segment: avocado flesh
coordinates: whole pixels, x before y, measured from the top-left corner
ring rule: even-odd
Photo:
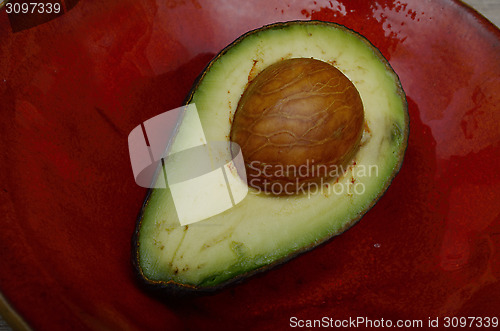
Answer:
[[[255,272],[284,261],[337,235],[359,220],[385,191],[401,166],[408,135],[408,118],[406,101],[397,76],[376,48],[359,35],[342,26],[331,23],[308,21],[273,24],[246,34],[224,49],[206,68],[187,99],[187,103],[195,103],[207,141],[228,141],[231,127],[231,120],[239,100],[248,82],[267,66],[284,59],[304,57],[317,59],[333,64],[349,78],[359,91],[364,107],[366,124],[361,145],[346,173],[322,191],[283,197],[269,195],[250,188],[247,196],[232,208],[205,220],[185,226],[180,225],[169,188],[150,190],[139,216],[133,247],[133,259],[140,276],[147,284],[167,288],[203,290],[218,288]],[[358,192],[354,192],[354,184],[358,185]],[[345,188],[339,195],[340,187]]]

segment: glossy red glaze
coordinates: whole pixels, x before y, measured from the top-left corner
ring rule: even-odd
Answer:
[[[33,28],[12,34],[6,14],[0,14],[0,86],[2,120],[0,124],[0,193],[3,218],[0,234],[0,290],[31,327],[41,330],[70,329],[242,329],[276,330],[287,327],[291,316],[310,319],[328,316],[338,319],[361,316],[377,319],[427,318],[441,316],[492,316],[500,312],[500,179],[497,169],[500,159],[500,93],[500,31],[457,1],[352,1],[345,0],[315,1],[307,5],[287,5],[280,1],[126,1],[82,1],[61,17]],[[294,19],[317,19],[338,22],[365,35],[386,56],[399,75],[408,97],[411,126],[409,143],[403,168],[383,198],[355,227],[329,243],[278,268],[218,294],[190,300],[161,302],[145,294],[136,284],[130,261],[130,241],[145,190],[135,185],[128,157],[127,138],[129,131],[148,118],[180,105],[197,75],[218,51],[244,32],[268,23]]]

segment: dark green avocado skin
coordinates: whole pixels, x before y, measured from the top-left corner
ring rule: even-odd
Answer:
[[[321,239],[310,246],[304,247],[273,263],[251,271],[242,274],[214,286],[204,286],[202,287],[183,284],[172,281],[160,281],[152,280],[145,276],[142,269],[139,258],[139,238],[144,211],[148,204],[153,189],[148,189],[142,206],[137,216],[135,230],[132,237],[131,244],[131,262],[138,281],[139,286],[152,295],[161,299],[176,298],[187,298],[196,296],[213,294],[223,289],[234,286],[244,281],[253,276],[270,270],[276,268],[300,255],[328,242],[354,225],[372,208],[385,193],[395,177],[401,168],[406,150],[408,141],[409,131],[409,118],[406,97],[399,78],[397,80],[398,95],[402,98],[405,109],[405,127],[403,131],[404,141],[398,157],[399,162],[393,171],[391,177],[379,194],[359,217],[351,220],[341,231],[334,236]],[[340,29],[359,35],[364,42],[370,47],[377,56],[385,65],[388,70],[394,72],[389,63],[376,47],[363,37],[356,32],[342,25],[329,22],[311,20],[309,21],[294,21],[274,23],[248,32],[238,38],[226,47],[211,60],[196,79],[183,104],[189,104],[201,81],[210,69],[213,63],[221,57],[231,48],[248,36],[260,31],[270,29],[283,29],[290,25],[301,24],[313,24],[333,26]]]

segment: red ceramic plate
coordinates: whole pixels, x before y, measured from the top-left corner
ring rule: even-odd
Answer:
[[[460,316],[499,316],[500,310],[500,179],[497,168],[500,161],[500,31],[468,7],[456,1],[394,1],[336,0],[286,4],[282,1],[125,1],[81,1],[61,16],[32,27],[0,14],[0,78],[1,110],[0,190],[2,218],[0,237],[0,289],[6,299],[2,311],[8,303],[32,327],[39,330],[116,329],[243,329],[274,330],[288,327],[292,316],[302,319],[331,318],[341,320],[360,317],[376,320],[420,319],[427,324],[428,318]],[[383,198],[355,227],[325,245],[263,275],[215,295],[181,301],[151,298],[138,287],[130,262],[130,239],[146,191],[135,184],[128,156],[127,134],[144,120],[179,105],[204,66],[222,48],[244,32],[269,23],[296,19],[314,19],[337,22],[365,35],[384,54],[399,75],[408,98],[411,126],[409,143],[403,168]]]

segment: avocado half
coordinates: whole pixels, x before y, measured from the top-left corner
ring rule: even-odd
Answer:
[[[313,58],[332,64],[351,80],[359,92],[364,105],[365,123],[361,144],[352,163],[344,174],[321,191],[283,197],[249,191],[246,197],[232,208],[205,220],[184,226],[180,225],[170,189],[149,189],[139,214],[132,242],[132,261],[138,275],[145,285],[172,294],[181,294],[211,292],[285,262],[321,244],[344,231],[357,222],[382,196],[401,167],[409,135],[409,120],[405,95],[398,77],[378,49],[358,33],[338,24],[316,21],[292,21],[273,24],[248,32],[223,49],[208,65],[196,81],[186,100],[186,104],[195,103],[207,141],[228,141],[233,117],[240,98],[249,82],[260,72],[271,64],[290,58]]]

